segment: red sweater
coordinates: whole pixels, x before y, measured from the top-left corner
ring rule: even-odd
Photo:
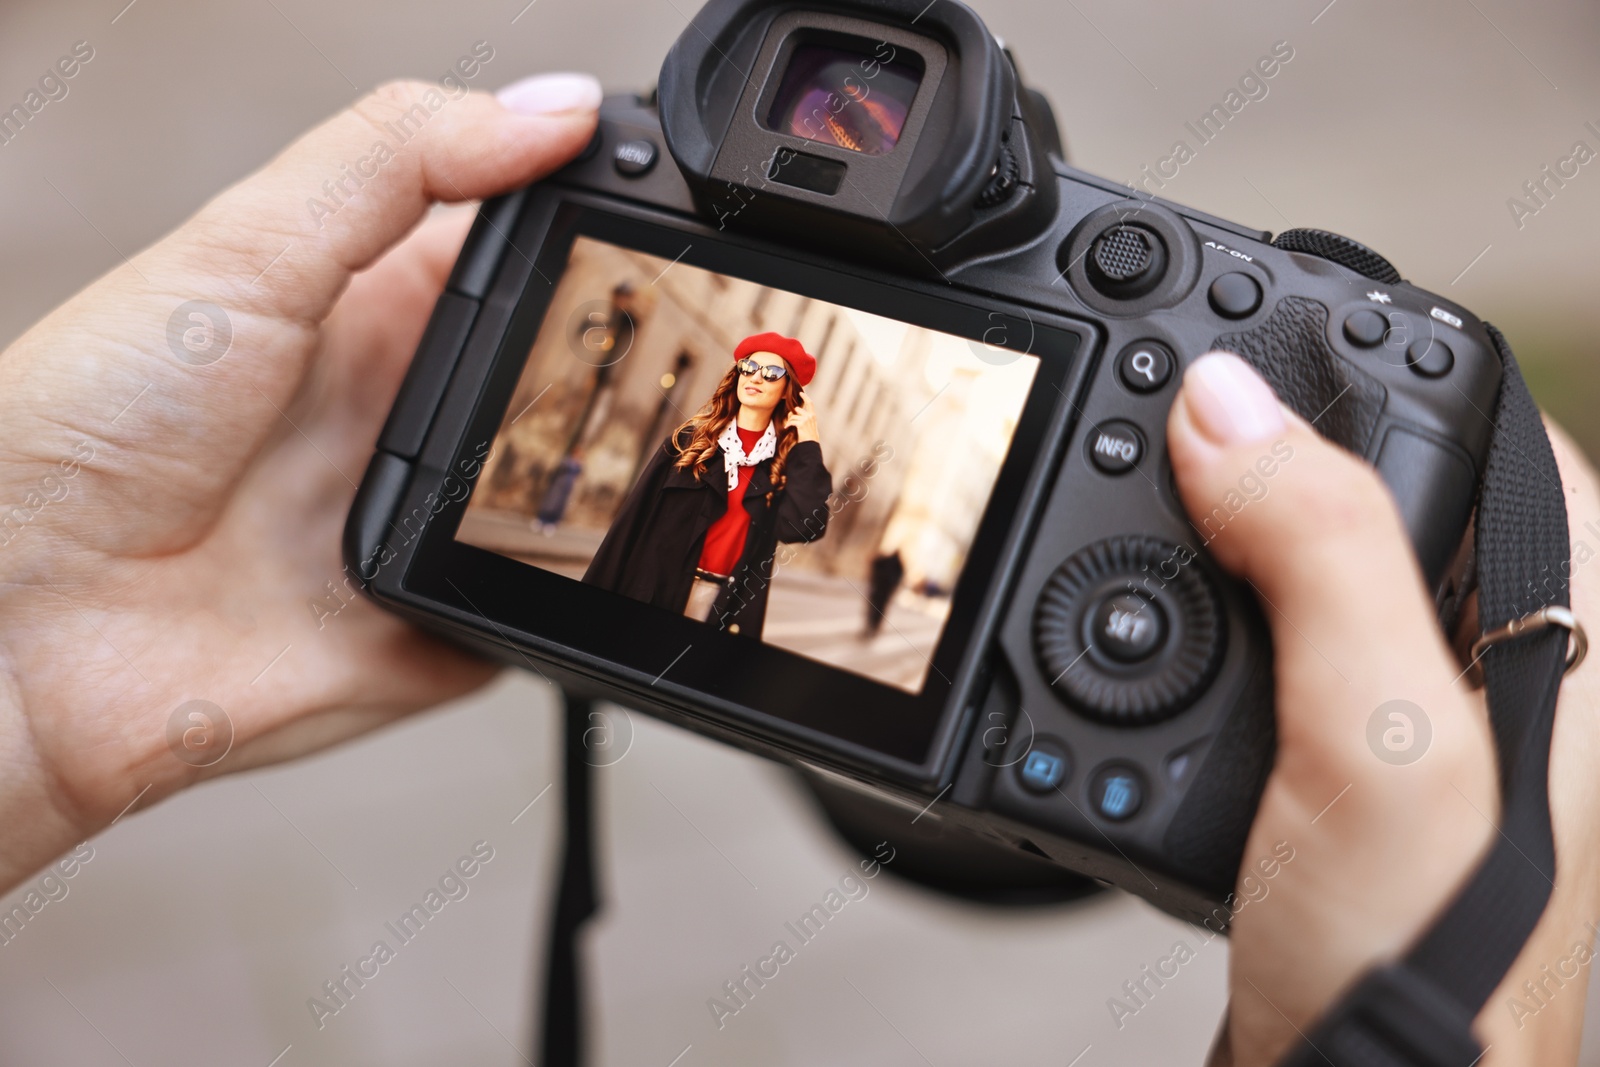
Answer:
[[[699,568],[719,575],[731,575],[742,554],[750,523],[750,516],[743,504],[743,497],[753,474],[754,466],[738,467],[738,484],[729,493],[727,511],[707,531],[701,556],[698,564]],[[747,455],[760,439],[763,431],[749,431],[738,426],[737,431]]]

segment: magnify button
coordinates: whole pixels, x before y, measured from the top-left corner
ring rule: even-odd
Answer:
[[[1159,342],[1145,340],[1136,342],[1123,349],[1117,360],[1117,372],[1123,383],[1135,392],[1146,393],[1155,391],[1165,385],[1172,376],[1175,360],[1170,350]]]

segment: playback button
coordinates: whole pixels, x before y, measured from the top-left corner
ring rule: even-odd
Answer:
[[[1087,436],[1086,441],[1090,461],[1098,470],[1111,475],[1122,474],[1134,468],[1143,456],[1145,446],[1142,434],[1132,423],[1122,420],[1112,420],[1094,427]]]
[[[1018,768],[1018,776],[1025,789],[1037,794],[1048,794],[1054,792],[1066,779],[1070,770],[1069,758],[1063,746],[1052,740],[1039,737],[1034,742]]]

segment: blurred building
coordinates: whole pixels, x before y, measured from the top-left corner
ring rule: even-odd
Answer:
[[[980,362],[967,342],[946,335],[580,237],[511,402],[462,534],[469,541],[535,561],[545,557],[587,560],[650,455],[710,397],[743,337],[770,330],[797,337],[819,361],[806,395],[817,410],[824,455],[834,481],[827,536],[781,554],[779,566],[855,579],[865,575],[874,556],[899,549],[910,581],[948,591],[954,585],[1005,452],[1031,378],[1031,367],[999,367]],[[559,538],[537,539],[523,533],[534,520],[559,525]],[[486,511],[520,518],[488,528]]]
[[[818,374],[807,393],[818,408],[828,463],[841,483],[858,456],[871,456],[873,438],[892,422],[895,412],[877,362],[864,352],[849,320],[832,307],[751,283],[585,239],[577,241],[507,413],[493,458],[472,506],[534,517],[565,457],[582,465],[561,520],[565,530],[589,531],[595,545],[649,456],[707,400],[731,363],[733,349],[746,335],[770,329],[799,337],[818,358]],[[879,399],[861,404],[861,392]]]
[[[1032,364],[1018,363],[1015,370],[966,366],[955,369],[950,386],[933,400],[918,421],[923,424],[915,451],[906,459],[909,467],[904,491],[883,538],[884,550],[897,549],[908,563],[909,580],[929,590],[953,591],[1015,429],[1020,403],[1006,404],[1005,399],[1020,400],[1032,378]],[[980,380],[987,374],[1003,375],[1014,383],[1011,397],[1001,398],[1001,411],[977,402],[988,384]]]

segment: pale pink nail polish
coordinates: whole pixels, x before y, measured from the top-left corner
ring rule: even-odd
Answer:
[[[531,76],[512,83],[499,90],[496,95],[500,103],[509,110],[523,115],[536,116],[595,110],[600,104],[602,92],[598,81],[590,75],[581,73],[545,73]]]

